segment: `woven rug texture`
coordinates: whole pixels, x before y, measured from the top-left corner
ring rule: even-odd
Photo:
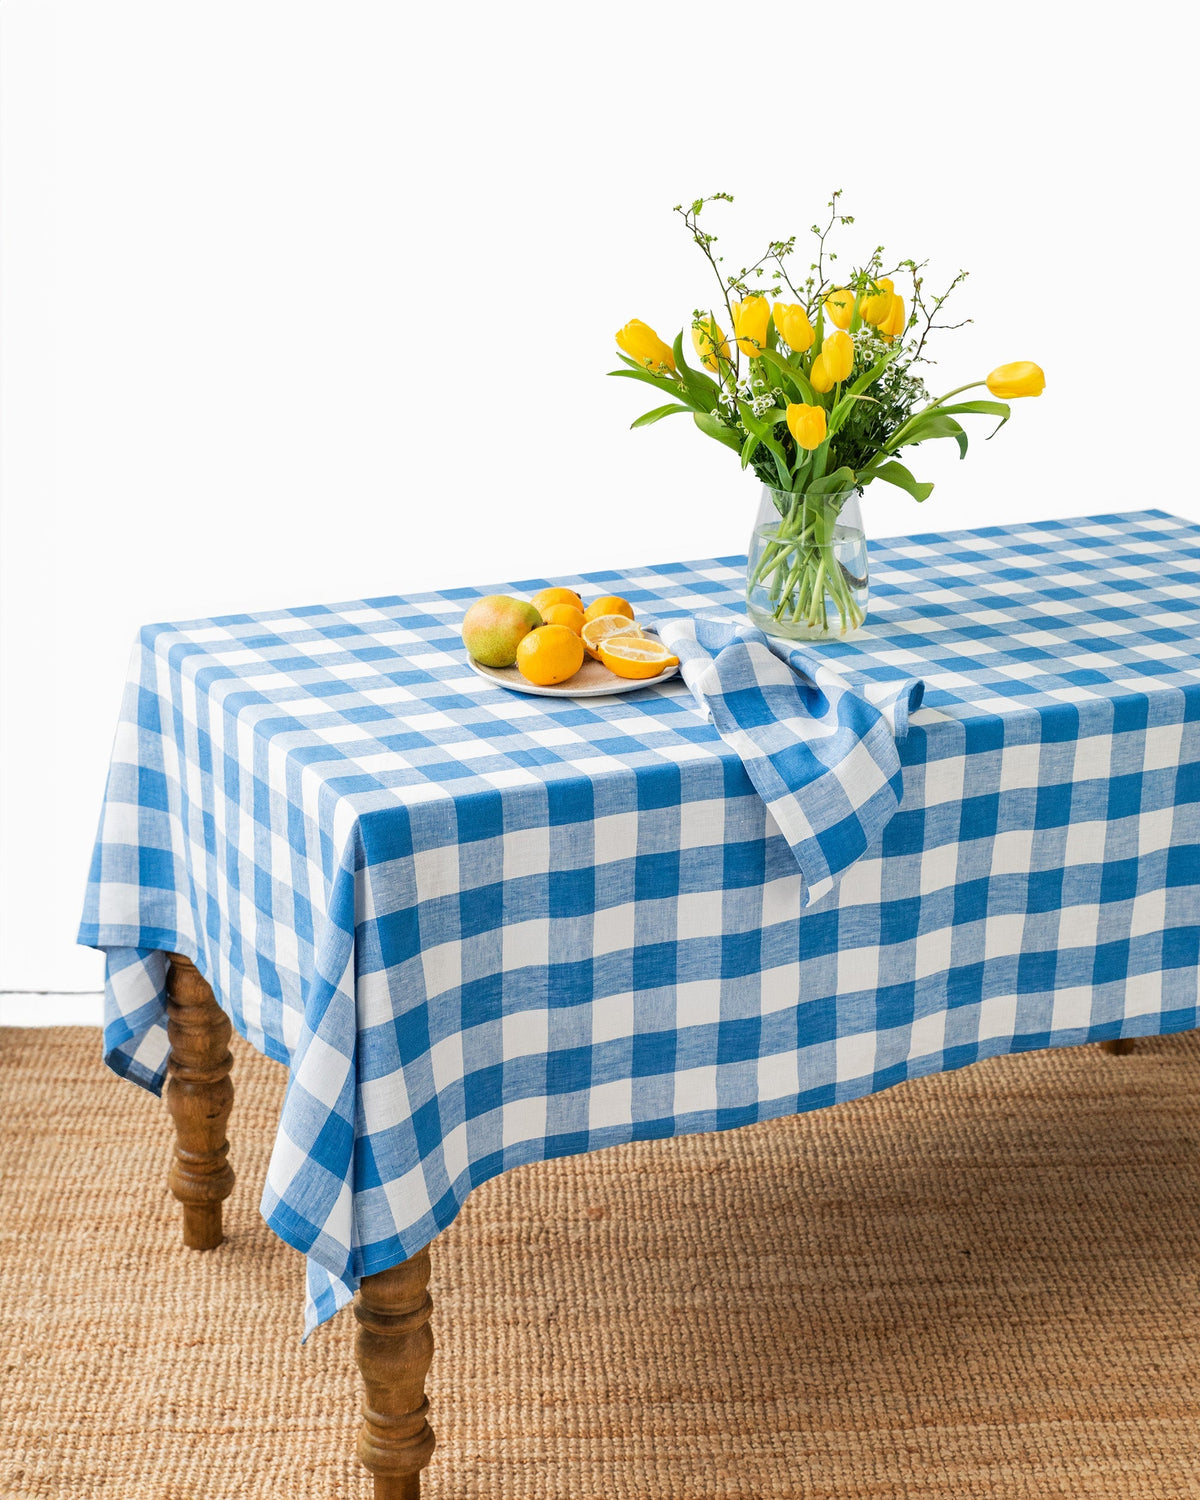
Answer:
[[[1136,1500],[1200,1495],[1200,1033],[1142,1040],[1134,1056],[1108,1057],[1093,1046],[1000,1058],[830,1110],[724,1133],[645,1143],[524,1167],[480,1187],[433,1249],[436,1355],[428,1390],[439,1448],[422,1482],[426,1500],[915,1500]],[[226,1207],[227,1243],[207,1254],[182,1248],[178,1209],[164,1187],[172,1134],[165,1106],[102,1068],[97,1031],[0,1029],[0,1496],[81,1500],[368,1500],[371,1485],[354,1458],[358,1395],[349,1310],[300,1344],[303,1262],[262,1224],[257,1209],[285,1075],[236,1038],[231,1153],[239,1181]]]

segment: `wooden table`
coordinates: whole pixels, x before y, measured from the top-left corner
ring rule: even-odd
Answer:
[[[428,1291],[430,1256],[427,1248],[395,1268],[362,1278],[353,1308],[357,1322],[356,1359],[363,1383],[363,1421],[357,1444],[358,1457],[373,1476],[375,1500],[419,1500],[421,1470],[430,1462],[435,1444],[424,1387],[433,1356],[432,1301]],[[168,992],[170,1054],[167,1102],[175,1125],[176,1143],[169,1178],[170,1189],[183,1208],[184,1245],[203,1252],[222,1244],[222,1203],[235,1185],[226,1132],[233,1104],[231,1025],[201,974],[186,957],[169,953]],[[1131,1038],[1099,1042],[1102,1052],[1125,1056],[1135,1048]]]

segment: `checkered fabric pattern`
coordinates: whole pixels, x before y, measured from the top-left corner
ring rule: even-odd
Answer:
[[[1196,1027],[1200,949],[1200,527],[1154,511],[888,541],[872,546],[872,618],[859,640],[812,648],[848,689],[923,680],[926,695],[899,744],[901,805],[827,895],[802,907],[803,873],[742,763],[680,679],[619,698],[578,701],[515,696],[472,673],[458,639],[461,613],[480,592],[530,591],[546,580],[145,628],[132,661],[79,937],[108,954],[106,1054],[113,1069],[157,1091],[166,1064],[163,949],[192,957],[245,1037],[291,1070],[262,1209],[272,1228],[309,1257],[309,1327],[349,1299],[357,1279],[409,1257],[451,1222],[472,1186],[517,1164],[637,1139],[724,1128],[840,1102],[997,1053]],[[618,592],[658,619],[740,609],[744,559],[732,558],[576,578],[586,592]]]
[[[896,738],[906,733],[909,714],[920,705],[925,685],[915,679],[851,685],[824,664],[819,652],[770,640],[763,632],[732,615],[703,614],[662,621],[659,635],[680,658],[683,677],[727,744],[739,755],[751,780],[794,853],[803,876],[803,899],[805,907],[829,894],[837,877],[871,846],[901,801],[903,778]]]

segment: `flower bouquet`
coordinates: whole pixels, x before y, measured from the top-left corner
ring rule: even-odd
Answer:
[[[867,597],[867,556],[857,497],[876,479],[901,488],[920,502],[933,491],[895,457],[902,449],[939,439],[952,439],[965,457],[969,440],[959,417],[980,414],[1008,422],[1011,398],[1041,394],[1044,373],[1029,361],[1002,365],[988,375],[931,398],[921,373],[928,337],[936,330],[963,325],[937,322],[945,302],[967,275],[961,270],[940,295],[925,291],[924,263],[908,259],[887,266],[881,245],[859,269],[835,274],[829,234],[854,219],[840,212],[835,191],[826,225],[813,225],[817,258],[793,281],[789,265],[797,240],[772,241],[758,261],[734,274],[725,274],[714,236],[699,226],[706,204],[734,201],[723,192],[675,208],[717,277],[732,340],[726,335],[719,309],[695,309],[690,328],[696,366],[686,360],[681,332],[670,347],[646,324],[633,319],[615,335],[624,367],[610,374],[647,383],[672,399],[634,420],[635,429],[679,413],[690,414],[698,430],[738,454],[743,469],[752,468],[763,484],[763,495],[748,558],[747,603],[750,617],[770,633],[798,639],[847,634],[864,623]],[[956,399],[985,384],[992,399]]]

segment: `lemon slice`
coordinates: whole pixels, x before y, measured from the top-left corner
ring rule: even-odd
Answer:
[[[636,638],[643,638],[643,632],[635,622],[623,615],[609,614],[595,617],[586,621],[581,632],[585,648],[592,657],[599,659],[601,645],[605,640],[615,636],[630,636]]]
[[[678,665],[678,659],[659,641],[644,637],[632,637],[625,635],[614,635],[605,640],[599,647],[600,661],[616,675],[628,679],[645,679],[657,676],[671,667]]]

